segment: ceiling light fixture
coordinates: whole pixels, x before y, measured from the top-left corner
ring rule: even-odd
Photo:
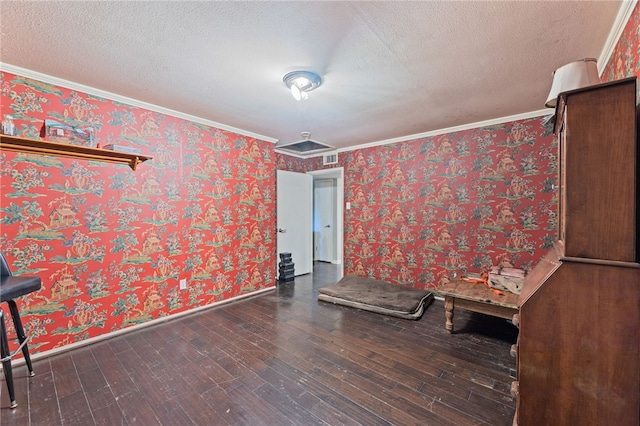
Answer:
[[[293,71],[288,73],[283,77],[283,81],[287,87],[291,90],[292,96],[297,100],[306,100],[308,97],[308,92],[315,89],[321,85],[322,81],[321,77],[313,72],[305,71]]]

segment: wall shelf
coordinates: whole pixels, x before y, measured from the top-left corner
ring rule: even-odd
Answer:
[[[55,156],[121,164],[125,164],[135,171],[138,164],[151,159],[153,157],[137,154],[133,154],[97,148],[93,148],[69,144],[60,143],[42,140],[30,139],[4,135],[0,135],[0,150]]]

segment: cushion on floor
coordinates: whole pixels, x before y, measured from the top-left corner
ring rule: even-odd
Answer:
[[[427,306],[432,302],[433,296],[431,292],[424,290],[420,290],[400,285],[395,285],[385,281],[356,276],[345,276],[337,283],[320,289],[318,299],[324,301],[378,313],[406,319],[419,319]]]

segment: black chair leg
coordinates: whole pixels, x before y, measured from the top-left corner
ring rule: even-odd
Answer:
[[[35,374],[32,367],[32,363],[29,355],[28,346],[25,342],[27,338],[24,331],[19,313],[16,302],[13,300],[8,300],[7,302],[9,307],[15,330],[20,343],[22,346],[22,351],[29,373],[29,377],[35,376]]]
[[[17,405],[14,388],[9,346],[8,341],[3,311],[0,308],[0,357],[2,360],[3,369],[10,399],[10,408],[15,408]]]

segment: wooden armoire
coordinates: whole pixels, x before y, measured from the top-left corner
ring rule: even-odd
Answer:
[[[590,425],[638,426],[640,422],[640,234],[638,203],[640,199],[639,164],[636,119],[636,77],[562,93],[557,99],[555,128],[559,149],[558,237],[554,246],[525,278],[519,301],[519,337],[517,347],[517,380],[512,387],[517,403],[515,423],[519,426]]]

